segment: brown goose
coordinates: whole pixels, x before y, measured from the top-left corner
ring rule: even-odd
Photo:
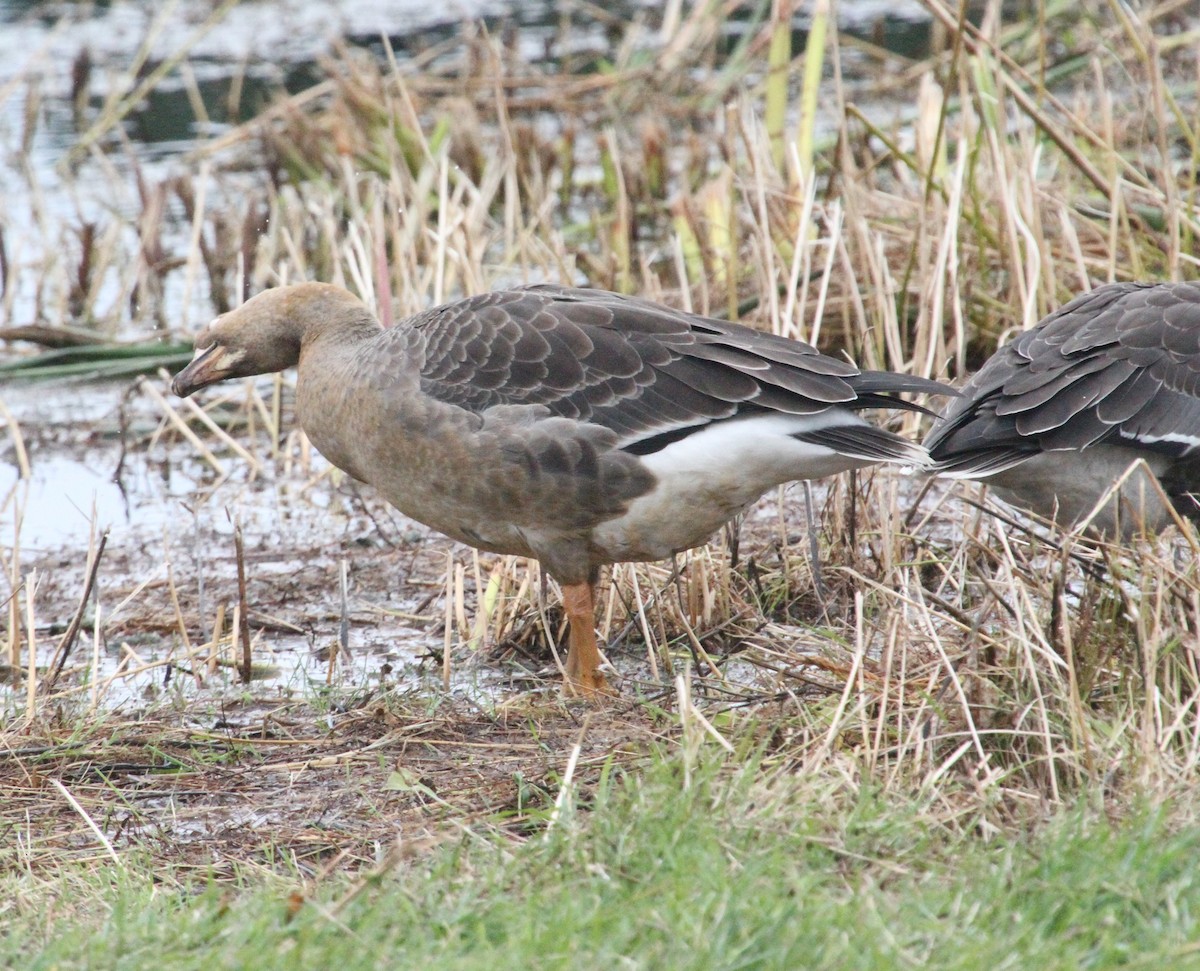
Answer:
[[[1143,459],[1178,512],[1200,519],[1196,496],[1200,488],[1200,285],[1189,283],[1115,283],[1081,295],[996,352],[962,390],[962,395],[924,439],[938,474],[981,479],[1005,498],[1067,525],[1082,522],[1136,460]],[[1089,524],[1099,533],[1128,536],[1141,528],[1158,531],[1174,520],[1143,472],[1135,472]]]
[[[488,293],[429,310],[385,330],[360,300],[334,285],[307,283],[265,291],[206,327],[195,337],[196,357],[172,382],[181,397],[219,381],[298,366],[297,417],[314,445],[335,465],[376,488],[404,514],[479,549],[535,557],[562,585],[569,626],[566,692],[589,696],[606,691],[594,629],[594,586],[600,566],[619,561],[658,560],[697,545],[774,485],[883,462],[925,465],[925,449],[860,419],[860,408],[917,408],[893,396],[900,392],[949,393],[937,382],[886,372],[864,372],[798,342],[612,293],[547,285]]]

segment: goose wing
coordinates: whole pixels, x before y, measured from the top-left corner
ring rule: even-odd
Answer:
[[[725,322],[602,291],[541,285],[483,294],[430,311],[410,321],[410,326],[424,336],[423,392],[476,413],[498,406],[541,405],[555,415],[601,425],[616,433],[619,447],[645,452],[710,423],[751,410],[813,416],[832,408],[917,407],[892,396],[905,391],[945,393],[949,390],[935,382],[886,372],[861,372],[851,364],[823,355],[810,345]]]
[[[1009,468],[1039,451],[1081,449],[1100,442],[1123,443],[1179,456],[1200,445],[1200,285],[1119,283],[1100,287],[1071,301],[996,353],[962,390],[962,396],[925,440],[939,470],[962,475],[986,475]]]

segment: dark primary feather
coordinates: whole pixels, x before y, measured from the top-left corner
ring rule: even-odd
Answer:
[[[838,404],[853,409],[888,407],[918,409],[894,396],[903,391],[945,394],[947,389],[936,382],[887,372],[859,372],[853,365],[819,353],[809,345],[726,322],[600,291],[541,285],[483,294],[420,314],[407,325],[425,340],[422,391],[477,413],[498,405],[538,404],[556,415],[593,422],[616,432],[620,446],[644,453],[709,422],[752,410],[812,415]]]
[[[813,433],[797,433],[792,436],[796,439],[827,448],[831,448],[844,455],[852,455],[872,461],[911,461],[911,447],[906,441],[887,431],[868,424],[827,427]]]
[[[999,471],[1042,451],[1084,448],[1097,443],[1120,444],[1180,459],[1200,446],[1200,285],[1190,283],[1119,283],[1104,286],[1078,297],[997,352],[962,390],[962,395],[924,441],[940,471],[979,476]]]

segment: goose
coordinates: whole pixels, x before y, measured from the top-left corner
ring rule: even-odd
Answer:
[[[1200,514],[1200,284],[1121,282],[1105,285],[1077,297],[998,350],[970,380],[924,441],[933,461],[932,472],[944,476],[982,480],[1002,498],[1069,527],[1086,522],[1098,534],[1127,539],[1143,529],[1156,533],[1175,521],[1172,511],[1197,520]],[[1111,489],[1111,501],[1095,509]]]
[[[173,392],[184,397],[217,382],[298,367],[295,414],[312,443],[332,464],[373,487],[403,514],[479,550],[536,558],[561,586],[569,632],[563,692],[593,699],[608,692],[594,626],[594,590],[601,567],[615,562],[660,560],[700,544],[769,489],[792,480],[819,478],[881,462],[922,467],[928,459],[923,446],[870,424],[858,415],[865,408],[925,409],[897,397],[902,392],[953,394],[939,382],[895,373],[861,370],[801,342],[611,292],[544,284],[484,293],[421,312],[386,330],[360,299],[336,285],[308,282],[265,290],[202,329],[195,338],[195,358],[173,379]]]

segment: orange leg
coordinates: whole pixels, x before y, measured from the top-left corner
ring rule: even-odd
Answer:
[[[569,624],[569,651],[565,670],[564,691],[568,697],[594,698],[613,694],[599,668],[601,661],[595,630],[594,601],[594,586],[589,582],[562,586],[564,608]]]

